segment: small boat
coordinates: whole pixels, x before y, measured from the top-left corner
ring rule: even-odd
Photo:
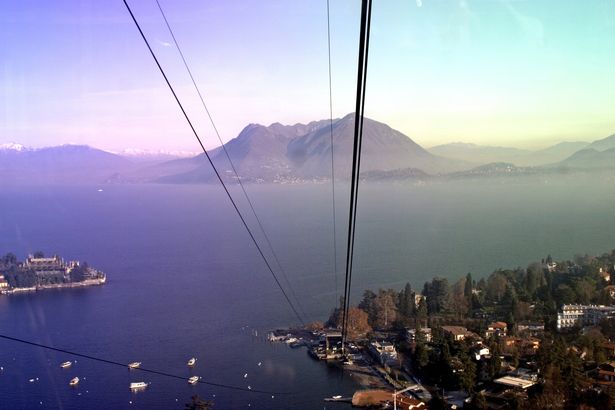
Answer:
[[[72,366],[72,362],[70,361],[66,361],[61,364],[61,368],[68,368]]]
[[[336,396],[332,396],[332,398],[338,400],[336,399],[340,399],[343,397],[340,395],[334,395]]]
[[[130,383],[130,389],[133,390],[145,389],[149,384],[150,383],[142,382],[134,382]]]
[[[193,385],[197,384],[201,377],[197,376],[192,376],[188,379],[188,383]]]
[[[70,386],[74,386],[78,385],[79,381],[80,381],[78,377],[74,377],[74,378],[70,380],[69,384]]]
[[[133,363],[129,363],[128,366],[129,369],[136,369],[140,367],[141,366],[141,362],[131,362]]]
[[[193,357],[187,362],[187,364],[190,368],[191,367],[195,366],[196,362],[197,359]]]

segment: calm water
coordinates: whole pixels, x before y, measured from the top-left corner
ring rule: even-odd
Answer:
[[[190,356],[199,357],[194,373],[209,381],[259,389],[293,393],[271,395],[239,392],[201,385],[192,388],[186,382],[128,370],[81,359],[70,370],[59,369],[59,363],[72,357],[0,340],[0,408],[22,409],[41,408],[78,409],[140,408],[181,409],[193,393],[215,400],[217,408],[324,408],[323,397],[339,394],[351,394],[357,386],[335,369],[311,360],[304,351],[267,343],[262,339],[267,329],[296,322],[219,188],[215,186],[133,186],[79,187],[6,188],[0,191],[0,253],[12,251],[21,258],[37,249],[74,259],[85,260],[108,273],[108,285],[96,288],[39,292],[32,294],[0,297],[0,330],[5,334],[122,362],[141,361],[145,367],[185,376],[191,374],[185,363]],[[592,181],[566,178],[558,181],[529,180],[505,183],[446,183],[424,186],[388,184],[363,186],[360,197],[356,271],[353,283],[355,298],[367,287],[390,286],[399,288],[408,280],[417,288],[434,275],[457,278],[469,271],[480,277],[496,268],[521,266],[550,254],[557,258],[570,258],[576,253],[597,253],[615,248],[615,188],[608,177]],[[331,239],[330,188],[327,184],[307,186],[253,186],[247,187],[308,318],[325,320],[336,298]],[[343,249],[346,198],[339,200],[339,250]],[[149,390],[135,395],[128,390],[129,381],[151,381]],[[83,379],[78,388],[70,389],[67,384],[74,375]]]

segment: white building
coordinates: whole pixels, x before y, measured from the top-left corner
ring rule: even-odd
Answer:
[[[602,319],[615,317],[615,306],[593,305],[563,305],[561,310],[557,316],[557,329],[560,330],[570,328],[577,326],[581,327],[588,326],[596,326]]]
[[[490,351],[488,347],[483,345],[478,345],[472,349],[472,355],[474,356],[475,360],[480,361],[482,358],[490,355]]]
[[[392,365],[396,364],[397,360],[397,352],[393,344],[389,342],[380,342],[376,341],[371,343],[370,347],[370,351],[380,362],[383,366],[387,364]]]
[[[417,331],[423,336],[423,340],[428,343],[432,341],[432,333],[431,328],[421,328]],[[416,341],[417,329],[408,329],[406,332],[406,340],[410,343],[412,343]]]

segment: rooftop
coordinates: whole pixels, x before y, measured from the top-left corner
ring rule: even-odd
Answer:
[[[494,382],[500,384],[505,385],[510,387],[514,387],[524,389],[526,389],[536,384],[534,381],[528,380],[521,378],[510,376],[505,376],[498,379],[495,379]]]

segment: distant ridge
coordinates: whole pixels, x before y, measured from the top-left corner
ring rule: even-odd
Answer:
[[[128,170],[134,165],[127,159],[111,153],[84,145],[63,145],[59,146],[36,149],[17,149],[13,148],[0,150],[0,177],[5,184],[58,184],[103,182],[111,172],[119,172]]]
[[[561,161],[578,151],[588,146],[588,142],[562,142],[552,146],[536,151],[525,150],[507,147],[489,146],[483,146],[474,144],[462,143],[454,143],[441,145],[430,148],[429,151],[435,154],[460,160],[471,162],[477,165],[502,162],[503,163],[511,163],[517,166],[538,166],[550,164]]]
[[[604,151],[599,151],[593,148],[588,148],[577,152],[568,158],[554,165],[555,166],[576,169],[615,169],[615,147]]]
[[[323,120],[304,124],[298,124],[287,126],[276,123],[267,126],[251,124],[244,128],[237,137],[226,143],[226,148],[241,178],[249,181],[268,182],[301,181],[330,178],[330,161],[331,149],[329,120]],[[364,123],[364,141],[361,166],[362,172],[379,171],[388,171],[411,168],[428,173],[438,174],[470,168],[472,166],[462,161],[443,158],[428,152],[405,135],[380,122],[365,118]],[[352,146],[352,137],[354,129],[354,115],[350,114],[333,122],[333,149],[337,175],[341,178],[348,177],[351,168]],[[157,182],[172,183],[187,183],[206,182],[212,179],[212,171],[207,163],[203,162],[201,166],[178,174],[171,174],[158,178]],[[225,175],[229,175],[231,170],[224,153],[220,150],[211,157]],[[179,160],[186,164],[190,160]]]
[[[459,143],[446,144],[426,150],[402,133],[380,122],[365,117],[361,170],[361,179],[375,181],[398,180],[431,180],[435,178],[477,178],[550,174],[557,172],[609,170],[615,169],[615,135],[590,143],[578,142],[563,142],[539,151],[531,151],[502,147],[486,147],[473,144]],[[162,183],[185,184],[215,182],[213,171],[204,154],[183,158],[174,157],[172,153],[134,150],[121,155],[83,145],[65,145],[43,148],[29,148],[17,143],[0,144],[0,179],[3,184],[92,184],[115,183]],[[350,176],[354,114],[333,121],[333,148],[331,144],[329,120],[314,121],[307,124],[284,125],[279,123],[269,125],[249,124],[234,138],[226,143],[225,147],[243,181],[259,183],[295,183],[329,180],[331,175],[330,158],[332,147],[335,157],[336,177],[342,179]],[[231,180],[235,177],[223,149],[219,147],[208,152],[224,179]],[[508,159],[492,161],[493,157]]]

